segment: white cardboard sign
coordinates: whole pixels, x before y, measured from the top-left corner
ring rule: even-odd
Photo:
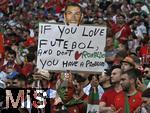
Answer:
[[[39,26],[38,48],[37,54],[37,68],[42,69],[57,71],[63,71],[67,70],[78,71],[99,72],[103,70],[105,63],[105,55],[104,50],[106,39],[106,27],[94,26],[86,26],[82,25],[78,26],[72,25],[67,26],[67,25],[54,24],[46,23],[40,23]]]

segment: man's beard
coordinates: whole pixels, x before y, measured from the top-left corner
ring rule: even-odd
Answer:
[[[123,87],[123,91],[128,92],[130,89],[130,84],[129,84],[125,87]]]

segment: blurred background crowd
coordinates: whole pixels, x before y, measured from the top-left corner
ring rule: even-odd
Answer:
[[[36,87],[49,88],[48,94],[51,99],[52,104],[57,95],[58,84],[61,84],[62,74],[58,72],[50,72],[38,70],[36,68],[37,49],[38,37],[38,26],[39,22],[64,23],[64,19],[63,15],[65,10],[65,7],[68,3],[73,2],[77,3],[83,8],[83,12],[84,16],[81,24],[93,25],[98,26],[107,26],[106,47],[105,47],[107,68],[106,67],[105,71],[99,74],[79,73],[72,73],[74,84],[74,86],[69,85],[76,88],[76,92],[74,92],[74,98],[78,99],[85,100],[89,97],[90,88],[89,83],[93,86],[97,86],[99,90],[99,101],[105,101],[101,97],[105,91],[112,87],[113,70],[118,66],[117,68],[121,69],[121,72],[124,72],[130,69],[136,69],[136,73],[139,80],[136,83],[140,91],[150,88],[150,0],[0,0],[0,87],[3,88],[9,87],[14,88],[18,87],[23,88],[29,88]],[[122,80],[118,76],[117,82]],[[36,82],[40,80],[40,84]],[[68,74],[72,74],[69,71]]]

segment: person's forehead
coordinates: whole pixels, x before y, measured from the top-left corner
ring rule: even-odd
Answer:
[[[125,18],[122,16],[117,16],[117,18]]]
[[[96,80],[97,78],[95,74],[92,78],[92,79]]]
[[[126,62],[122,62],[122,65],[130,65],[130,64]]]
[[[8,53],[8,56],[15,56],[12,54]]]
[[[66,10],[67,11],[80,11],[80,8],[77,6],[68,6]]]
[[[100,73],[99,77],[104,77],[109,76],[105,73],[101,74]]]
[[[120,68],[116,68],[114,69],[113,69],[112,73],[116,73],[122,70]]]
[[[136,3],[135,6],[141,6],[141,4],[140,3]]]
[[[21,80],[15,79],[14,78],[13,82],[17,82]]]
[[[8,79],[7,78],[6,83],[11,83],[12,81],[12,79]]]
[[[67,81],[63,81],[60,86],[64,88],[71,87],[73,86],[73,84]]]
[[[121,75],[121,78],[128,78],[128,77],[127,73],[125,73]]]
[[[113,37],[109,36],[105,39],[108,40],[113,40]]]
[[[135,18],[140,18],[140,15],[136,15]]]

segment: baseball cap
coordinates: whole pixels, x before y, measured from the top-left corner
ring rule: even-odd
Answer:
[[[135,62],[134,62],[133,58],[132,58],[129,56],[125,57],[121,62],[121,63],[125,62],[131,64],[129,65],[135,66]]]
[[[104,69],[104,73],[109,76],[111,76],[111,69]]]

